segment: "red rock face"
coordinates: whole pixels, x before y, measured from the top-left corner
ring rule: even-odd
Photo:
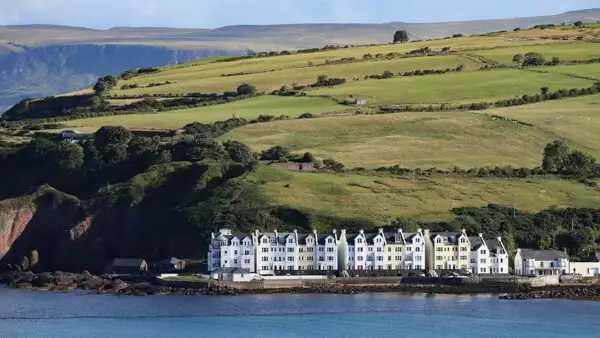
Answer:
[[[35,212],[35,208],[16,208],[14,209],[5,209],[0,211],[0,257],[4,256],[9,250],[12,245],[23,233],[32,219]]]

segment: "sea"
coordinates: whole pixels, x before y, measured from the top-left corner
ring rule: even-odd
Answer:
[[[535,300],[515,301],[501,300],[491,295],[411,295],[390,293],[350,295],[299,295],[289,294],[233,296],[160,296],[138,297],[103,295],[89,295],[81,291],[59,292],[39,292],[0,288],[0,337],[214,337],[218,338],[235,337],[288,338],[297,337],[510,337],[600,337],[600,302],[567,300]]]

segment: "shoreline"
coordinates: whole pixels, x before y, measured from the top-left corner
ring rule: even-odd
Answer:
[[[75,273],[55,272],[36,273],[28,272],[12,272],[0,275],[0,284],[4,284],[9,288],[37,291],[68,291],[78,289],[93,295],[106,294],[122,296],[145,296],[156,295],[199,296],[203,295],[216,296],[258,295],[265,294],[344,294],[348,295],[370,293],[438,294],[453,295],[481,295],[485,294],[496,296],[501,300],[562,299],[574,299],[594,301],[600,301],[600,285],[549,286],[536,288],[526,285],[506,284],[502,285],[470,284],[454,285],[432,284],[402,284],[356,285],[339,283],[323,284],[316,284],[311,286],[275,289],[240,289],[216,284],[209,284],[204,287],[178,287],[166,285],[160,285],[155,279],[139,279],[128,282],[118,279],[112,279],[92,275],[86,272],[79,274]]]

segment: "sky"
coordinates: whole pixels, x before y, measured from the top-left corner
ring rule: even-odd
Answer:
[[[488,0],[0,0],[0,25],[31,24],[53,24],[105,29],[118,26],[152,27],[213,28],[231,25],[254,24],[317,23],[379,23],[399,21],[416,23],[458,21],[482,19],[507,18],[558,14],[567,11],[600,7],[600,0],[504,0],[500,1]]]

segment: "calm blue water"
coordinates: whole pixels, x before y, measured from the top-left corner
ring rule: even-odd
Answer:
[[[244,337],[278,338],[283,337],[432,337],[441,336],[448,337],[600,337],[600,302],[550,300],[532,301],[501,301],[492,296],[438,296],[386,294],[342,295],[269,295],[226,297],[127,297],[82,295],[78,292],[63,293],[22,291],[0,288],[0,337]]]

